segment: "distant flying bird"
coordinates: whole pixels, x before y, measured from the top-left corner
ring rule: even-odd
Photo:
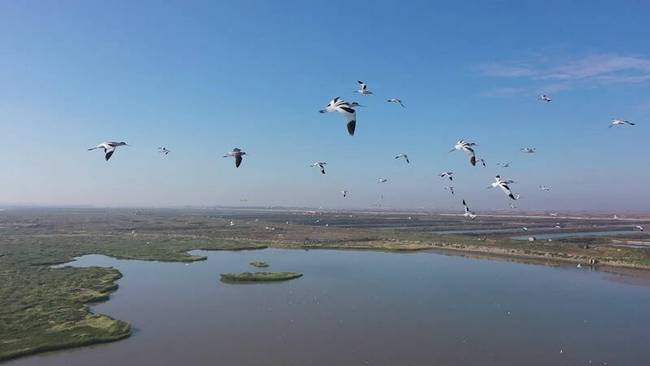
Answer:
[[[323,161],[319,161],[312,164],[311,163],[311,167],[319,167],[321,172],[321,174],[326,174],[325,169],[325,165],[327,165],[327,163]]]
[[[529,229],[526,227],[522,227],[523,232],[524,231],[528,231]]]
[[[613,218],[614,220],[618,220],[620,218],[615,214],[614,213]]]
[[[644,227],[640,225],[637,225],[634,227],[640,231],[644,231]]]
[[[239,148],[232,148],[234,149],[230,152],[226,153],[223,157],[225,158],[230,157],[234,157],[235,159],[235,165],[237,169],[241,164],[244,155],[248,154]]]
[[[509,207],[512,209],[516,209],[517,207],[514,203],[510,203]]]
[[[520,150],[525,153],[531,154],[536,152],[536,148],[532,147],[524,147],[520,148]]]
[[[477,162],[478,161],[485,167],[486,167],[486,163],[484,159],[480,158],[477,158]]]
[[[378,178],[377,183],[384,183],[388,181],[388,179],[384,178]],[[383,196],[382,197],[383,199]]]
[[[335,98],[331,100],[325,108],[319,111],[321,113],[325,113],[336,112],[340,113],[346,117],[347,123],[347,128],[349,135],[353,136],[355,131],[356,125],[356,110],[352,108],[350,104],[346,102],[339,97],[335,97]]]
[[[112,142],[104,142],[94,147],[88,149],[88,152],[89,151],[102,148],[105,154],[105,160],[107,161],[111,158],[115,151],[117,147],[122,146],[130,146],[125,142],[116,142],[110,141]]]
[[[401,107],[406,108],[405,106],[400,99],[395,98],[391,98],[387,100],[387,102],[397,104],[399,104]]]
[[[408,160],[408,156],[409,155],[401,153],[403,154],[399,154],[395,156],[395,159],[398,159],[402,158],[407,162],[405,163],[410,163],[409,158]]]
[[[468,205],[467,205],[465,200],[463,198],[462,203],[464,207],[464,212],[463,216],[470,219],[475,219],[477,215],[469,209]]]
[[[552,100],[553,99],[549,96],[545,94],[542,94],[538,96],[538,100],[545,102],[551,102]]]
[[[448,172],[442,172],[438,174],[441,178],[445,178],[446,177],[451,181],[453,181],[453,174],[455,174],[451,171],[446,171]]]
[[[476,144],[472,142],[466,141],[462,139],[457,141],[453,148],[450,152],[455,152],[453,151],[460,150],[465,151],[468,155],[470,159],[470,164],[473,166],[477,165],[476,164],[476,157],[475,152],[473,147],[477,145]]]
[[[344,190],[341,191],[343,198],[344,196],[344,198],[348,196],[349,192],[350,191]]]
[[[608,127],[610,128],[616,126],[628,125],[633,126],[636,124],[626,120],[618,119],[613,119],[609,126]]]
[[[557,217],[558,215],[558,213],[556,212],[550,212],[549,215],[553,217]]]
[[[552,189],[549,187],[544,185],[540,185],[539,188],[540,190],[548,192]]]
[[[506,168],[510,167],[510,166],[512,162],[510,161],[511,162],[501,163],[502,162],[497,163],[497,166],[502,166],[500,167]]]
[[[517,200],[519,197],[519,195],[514,195],[508,185],[515,182],[511,180],[505,180],[498,175],[496,176],[495,177],[495,182],[491,183],[491,186],[488,188],[493,188],[498,187],[510,198],[513,200]]]
[[[160,147],[158,148],[159,152],[160,153],[164,155],[168,155],[171,151],[169,150],[165,147]]]
[[[364,95],[369,95],[374,94],[368,88],[367,84],[364,82],[359,80],[358,82],[359,86],[359,89],[354,92]]]
[[[449,190],[452,195],[455,195],[454,188],[453,186],[448,186],[443,188],[446,190]]]

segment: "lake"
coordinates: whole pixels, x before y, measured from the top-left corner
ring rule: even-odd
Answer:
[[[254,251],[193,252],[208,256],[208,260],[189,264],[121,260],[95,255],[85,256],[70,264],[76,266],[113,266],[125,274],[111,300],[92,306],[93,310],[132,323],[134,336],[118,342],[27,357],[5,363],[12,366],[45,365],[435,365],[647,365],[650,359],[650,287],[646,281],[627,281],[620,276],[573,266],[554,267],[447,255],[429,252],[399,254],[363,251],[265,249]],[[269,262],[271,271],[296,271],[305,274],[302,278],[286,282],[265,284],[224,284],[219,281],[219,273],[256,270],[247,263],[255,259]]]

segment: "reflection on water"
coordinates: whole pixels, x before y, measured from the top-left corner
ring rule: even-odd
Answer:
[[[124,274],[119,290],[107,302],[92,306],[94,310],[131,322],[137,330],[132,337],[119,342],[19,359],[8,365],[363,365],[587,365],[644,365],[650,358],[650,311],[650,291],[648,287],[608,280],[608,274],[569,267],[556,268],[449,256],[427,253],[392,254],[388,253],[313,250],[269,250],[226,252],[201,252],[209,257],[207,261],[188,264],[116,260],[101,256],[84,256],[74,266],[114,266]],[[264,260],[272,266],[268,270],[302,272],[304,277],[289,282],[240,286],[220,283],[218,273],[252,270],[248,263],[253,260]]]

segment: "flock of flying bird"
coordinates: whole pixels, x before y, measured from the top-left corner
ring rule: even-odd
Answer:
[[[337,96],[330,101],[319,113],[339,113],[346,119],[349,136],[354,136],[356,129],[357,121],[356,108],[365,107],[356,101],[348,102]],[[487,167],[485,160],[477,156],[476,149],[477,144],[460,138],[449,152],[462,151],[468,155],[470,166],[476,166],[479,162],[482,166]],[[514,194],[509,186],[516,181],[503,178],[496,174],[495,179],[488,188],[499,188],[509,198],[514,201],[520,198],[520,194]],[[130,146],[125,142],[108,141],[99,144],[87,150],[103,149],[105,156],[107,162],[113,155],[119,146]],[[239,169],[244,157],[247,153],[239,148],[234,148],[222,157],[227,158],[232,157],[235,161],[235,167]],[[358,81],[358,89],[354,92],[367,97],[374,94],[363,81]],[[623,126],[635,126],[635,123],[621,119],[613,119],[608,127]],[[473,219],[478,216],[471,210],[463,198],[462,203],[464,210],[464,217]],[[328,163],[324,161],[313,162],[310,167],[318,167],[322,175],[326,174],[325,167]],[[451,183],[454,179],[454,174],[451,170],[439,173],[440,178],[447,178]],[[401,99],[395,98],[388,98],[387,102],[406,108]],[[549,104],[553,99],[549,95],[543,94],[538,96],[538,100]],[[528,154],[536,153],[536,147],[521,147],[521,152]],[[398,159],[403,159],[405,163],[410,164],[408,154],[400,153],[393,158]],[[158,147],[159,153],[164,156],[168,155],[171,151],[165,147]],[[508,168],[513,163],[510,161],[496,164],[503,168]],[[551,190],[549,186],[540,185],[539,190],[547,192]],[[443,187],[455,196],[454,187],[450,186]],[[349,190],[341,190],[342,197],[348,197]],[[383,178],[378,178],[377,183],[386,183],[389,179]],[[510,207],[516,208],[511,202]]]

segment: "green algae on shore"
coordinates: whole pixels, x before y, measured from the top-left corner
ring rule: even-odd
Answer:
[[[259,268],[265,268],[269,267],[269,263],[268,265],[265,261],[255,261],[248,263],[252,266]]]
[[[243,272],[241,273],[227,273],[221,274],[221,281],[225,283],[250,282],[269,282],[284,281],[293,279],[301,277],[303,275],[301,273],[291,272]]]

